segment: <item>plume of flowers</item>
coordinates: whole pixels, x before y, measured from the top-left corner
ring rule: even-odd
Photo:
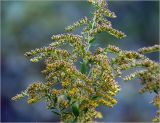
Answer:
[[[155,45],[151,47],[147,47],[139,49],[137,52],[133,51],[128,51],[122,50],[119,48],[118,47],[109,45],[105,50],[106,50],[112,53],[116,54],[116,56],[115,58],[111,58],[112,65],[115,70],[115,71],[119,71],[117,73],[118,75],[122,75],[123,71],[124,71],[137,68],[141,68],[141,70],[137,70],[129,75],[122,77],[125,81],[131,80],[135,78],[139,78],[141,81],[141,85],[143,85],[143,88],[138,91],[142,94],[146,92],[153,93],[155,93],[155,96],[153,100],[153,103],[158,109],[156,116],[153,120],[155,122],[160,122],[160,112],[159,114],[160,106],[160,84],[160,64],[144,56],[144,54],[153,52],[160,51],[160,45]]]
[[[18,100],[24,97],[28,96],[28,104],[35,103],[39,101],[43,101],[47,102],[47,108],[56,114],[60,116],[61,121],[68,122],[85,122],[92,121],[96,118],[102,118],[101,112],[96,111],[96,108],[101,105],[111,108],[117,103],[117,101],[114,96],[120,91],[120,87],[114,78],[121,77],[123,71],[133,68],[140,67],[143,69],[125,77],[124,76],[124,80],[130,80],[136,77],[141,78],[141,84],[145,86],[140,90],[141,93],[148,92],[154,92],[157,94],[153,100],[153,104],[159,108],[159,92],[160,85],[159,81],[160,77],[160,67],[159,63],[157,63],[144,56],[145,52],[146,53],[152,52],[160,50],[159,45],[151,47],[139,49],[137,52],[133,51],[126,51],[122,50],[118,47],[110,45],[106,48],[98,48],[93,52],[90,51],[90,47],[94,41],[98,33],[105,32],[109,33],[115,37],[121,39],[127,36],[122,32],[113,28],[112,23],[105,18],[116,18],[116,14],[108,9],[108,5],[105,0],[87,0],[94,8],[93,18],[89,18],[85,17],[65,28],[66,32],[70,32],[82,26],[83,26],[82,34],[77,35],[70,33],[66,33],[62,34],[54,35],[50,38],[54,41],[48,46],[44,47],[35,49],[25,53],[25,56],[29,57],[31,62],[38,62],[44,59],[45,68],[42,72],[45,76],[45,82],[36,82],[30,85],[26,90],[12,98],[14,100]],[[69,44],[72,48],[72,50],[66,50],[59,47],[63,44]],[[110,58],[106,53],[112,53],[116,54],[116,57]],[[76,65],[75,65],[78,61],[81,65],[81,69],[78,69]],[[153,121],[158,121],[159,112],[157,112],[157,116]],[[81,57],[82,61],[77,60]]]

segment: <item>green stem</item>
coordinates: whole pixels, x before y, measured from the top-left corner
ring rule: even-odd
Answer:
[[[86,74],[87,69],[87,65],[88,61],[84,58],[83,57],[83,61],[81,65],[81,73]],[[90,36],[88,32],[87,34],[87,47],[86,52],[88,52],[90,47],[93,42],[90,43],[90,41],[94,38]],[[90,30],[92,31],[95,25],[96,19],[96,15],[94,15],[92,25]]]

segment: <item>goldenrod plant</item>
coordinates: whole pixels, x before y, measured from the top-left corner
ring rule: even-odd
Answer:
[[[105,18],[116,18],[115,13],[109,10],[107,2],[104,0],[87,0],[94,8],[93,17],[89,18],[85,17],[74,23],[74,24],[67,27],[64,29],[69,33],[54,35],[51,37],[53,41],[49,46],[44,47],[33,50],[25,53],[25,56],[29,57],[31,62],[38,62],[43,59],[46,67],[42,72],[46,78],[46,82],[36,82],[32,84],[24,91],[12,98],[14,100],[18,100],[24,97],[28,97],[28,104],[32,104],[41,101],[45,101],[47,104],[47,108],[59,116],[62,122],[83,122],[94,121],[95,118],[102,118],[103,116],[100,112],[96,111],[96,108],[101,105],[111,108],[118,102],[114,97],[120,91],[120,87],[115,79],[119,77],[127,81],[135,78],[139,78],[143,87],[140,91],[141,94],[147,92],[156,94],[153,100],[153,104],[158,108],[157,114],[153,121],[160,122],[160,64],[151,60],[144,55],[152,52],[160,51],[160,45],[155,45],[151,47],[142,48],[137,51],[131,51],[123,50],[116,46],[109,45],[105,48],[98,47],[95,51],[91,52],[90,48],[95,40],[97,34],[102,32],[106,32],[110,34],[119,39],[125,38],[126,36],[124,33],[112,27],[112,23]],[[141,68],[141,70],[137,71],[126,76],[123,76],[123,72],[134,68]],[[68,32],[75,31],[78,27],[83,27],[83,28],[79,36]],[[72,48],[71,50],[62,49],[60,46],[69,44]],[[79,70],[76,65],[76,63],[82,64]],[[109,56],[108,53],[116,54],[113,57]]]

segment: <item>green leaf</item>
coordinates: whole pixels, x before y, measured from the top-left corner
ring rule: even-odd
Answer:
[[[76,103],[75,102],[72,106],[72,111],[76,118],[77,117],[79,116],[79,105]]]
[[[90,44],[94,42],[96,38],[92,38],[89,42]]]
[[[98,98],[99,97],[95,95],[93,96],[92,97],[93,100]]]
[[[69,102],[71,101],[71,97],[70,96],[66,96]]]
[[[57,109],[54,107],[49,107],[49,109]]]
[[[71,105],[72,105],[77,101],[71,101]]]
[[[57,103],[57,97],[54,98],[54,103]]]
[[[157,94],[158,94],[158,92],[155,88],[154,92]]]
[[[86,63],[84,61],[81,65],[81,73],[86,74]]]
[[[92,23],[90,21],[89,26],[89,28],[92,28]]]

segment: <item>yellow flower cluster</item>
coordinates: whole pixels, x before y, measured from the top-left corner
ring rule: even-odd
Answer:
[[[76,42],[79,43],[81,42],[82,37],[78,35],[70,34],[61,34],[57,35],[54,35],[52,36],[52,40],[60,41],[63,40],[70,41],[72,43]]]
[[[84,108],[80,107],[83,109],[87,109],[88,111],[90,107],[95,108],[101,104],[109,107],[113,107],[117,102],[112,96],[115,96],[118,91],[119,91],[119,87],[115,81],[110,67],[108,59],[105,55],[103,49],[99,48],[95,51],[95,55],[88,54],[88,60],[94,62],[93,69],[90,70],[92,71],[89,77],[81,73],[74,67],[73,63],[70,63],[64,60],[56,60],[48,62],[46,62],[46,68],[43,72],[46,76],[47,81],[54,81],[55,85],[57,83],[61,83],[62,87],[63,88],[59,90],[55,89],[52,89],[52,95],[57,97],[61,95],[65,95],[75,100],[79,99],[82,103]],[[61,107],[68,107],[71,105],[67,102],[61,102]],[[94,95],[101,98],[101,99],[105,101],[102,102],[98,100],[100,99],[92,99],[91,97],[95,96]],[[95,76],[99,77],[99,80],[95,80],[98,79],[94,77],[95,75],[93,74],[97,74],[100,73],[102,74],[98,76],[97,75]],[[97,115],[91,115],[95,117],[100,117],[102,116],[98,113]],[[73,118],[74,117],[70,115],[64,116],[67,117]],[[96,72],[96,69],[100,69],[101,72]],[[103,91],[98,91],[100,89]],[[94,89],[97,88],[97,90]]]
[[[27,89],[27,93],[29,98],[28,99],[28,103],[30,104],[34,103],[38,101],[44,97],[46,93],[46,91],[48,88],[45,84],[38,82],[31,84]]]
[[[122,50],[120,48],[113,45],[108,45],[107,49],[105,50],[109,50],[107,51],[115,53],[120,53]]]
[[[112,35],[115,36],[115,37],[120,39],[126,37],[126,35],[122,32],[112,28],[111,26],[104,24],[98,25],[97,23],[97,27],[89,33],[92,35],[94,35],[101,32],[107,32]]]
[[[155,46],[141,48],[138,50],[139,53],[144,54],[152,52],[155,52],[160,51],[160,45],[153,45]]]
[[[69,105],[69,101],[64,99],[60,100],[59,103],[60,107],[67,108]]]
[[[92,121],[92,118],[102,118],[103,117],[101,113],[97,111],[93,108],[92,108],[88,110],[86,114],[82,115],[83,120],[81,121],[84,122],[88,122]]]
[[[98,100],[99,103],[108,107],[111,108],[113,107],[113,104],[108,101],[104,100],[105,99],[102,99]]]
[[[34,98],[28,99],[27,103],[30,104],[36,103],[36,102],[40,99],[36,97]]]
[[[63,81],[62,83],[62,87],[65,88],[67,88],[70,84],[70,82],[68,81]]]
[[[158,109],[156,113],[156,115],[153,119],[152,121],[155,122],[160,122],[160,95],[158,95],[154,97],[153,102],[153,103]]]
[[[131,80],[135,78],[139,78],[141,81],[142,86],[143,84],[143,88],[141,90],[140,88],[140,93],[150,92],[151,93],[156,93],[156,95],[159,95],[160,91],[160,64],[151,60],[142,54],[158,51],[160,51],[159,45],[156,45],[152,47],[144,48],[139,49],[137,52],[133,51],[128,51],[122,50],[115,46],[111,46],[110,44],[105,50],[109,52],[117,54],[116,55],[116,57],[110,60],[114,69],[118,71],[121,75],[123,70],[127,70],[135,68],[141,68],[141,70],[136,71],[122,78],[125,80]],[[159,100],[159,96],[155,96],[154,100],[153,101],[155,106],[159,108],[160,103]],[[156,118],[152,120],[155,121],[160,121],[158,118]],[[117,66],[118,64],[118,67],[114,67]]]
[[[25,92],[20,92],[22,93],[15,95],[17,96],[12,97],[12,100],[19,100],[26,96],[27,96],[27,91],[23,91]]]
[[[72,31],[76,28],[80,27],[84,25],[83,32],[82,30],[81,35],[69,34],[71,33],[54,35],[52,37],[53,42],[47,47],[38,48],[25,53],[26,56],[30,57],[32,62],[37,62],[42,59],[45,59],[45,63],[46,67],[42,72],[46,78],[46,83],[37,82],[32,84],[23,92],[19,94],[12,98],[13,100],[17,100],[22,98],[28,95],[28,103],[31,104],[43,100],[47,102],[47,108],[56,114],[60,116],[61,120],[65,122],[85,122],[92,121],[96,118],[102,118],[102,114],[96,111],[96,108],[101,105],[109,107],[113,107],[117,102],[114,96],[120,91],[120,87],[115,80],[117,76],[121,77],[123,70],[127,70],[138,67],[142,67],[142,71],[137,71],[127,76],[123,77],[124,80],[130,80],[136,77],[140,78],[144,86],[141,90],[142,93],[147,92],[154,92],[158,95],[160,92],[160,65],[146,57],[143,54],[160,50],[159,44],[152,47],[139,49],[138,52],[132,51],[126,51],[122,50],[118,47],[110,45],[106,48],[97,48],[93,53],[90,51],[90,47],[94,41],[97,33],[103,32],[107,32],[117,38],[124,38],[126,35],[122,32],[112,28],[112,23],[104,17],[114,18],[116,17],[115,13],[110,11],[107,4],[105,0],[87,0],[95,7],[95,11],[93,13],[93,20],[85,17],[64,29],[67,31]],[[66,50],[59,48],[62,44],[65,44],[68,43],[73,47],[70,52]],[[153,100],[154,105],[159,108],[160,102],[159,96],[157,96]],[[116,57],[108,57],[107,54],[110,53],[114,53]],[[81,71],[76,65],[81,64]],[[82,62],[78,60],[82,58]],[[158,121],[156,117],[154,120]]]
[[[160,108],[160,95],[158,95],[154,97],[153,102],[153,103],[156,107]]]
[[[120,39],[126,37],[126,35],[122,32],[113,28],[112,29],[112,25],[110,21],[106,19],[106,17],[111,18],[116,18],[116,16],[114,12],[112,12],[108,9],[108,5],[107,5],[106,1],[102,0],[88,0],[90,3],[94,5],[96,10],[95,9],[94,16],[96,17],[95,20],[95,27],[93,27],[90,31],[89,29],[89,34],[92,36],[96,35],[98,33],[103,32],[107,32],[112,35],[115,36],[115,37]]]
[[[101,8],[107,7],[107,4],[105,0],[88,0],[89,3],[93,4],[93,5],[98,7]]]
[[[57,47],[63,44],[64,44],[65,41],[63,40],[59,41],[57,41],[56,43],[56,41],[51,43],[49,46],[53,47]]]
[[[159,109],[156,113],[156,116],[151,120],[154,122],[160,122],[160,112]]]
[[[72,88],[72,89],[68,91],[68,95],[72,97],[76,96],[79,90],[76,88]]]
[[[57,41],[63,42],[62,41],[68,42],[72,47],[73,45],[74,51],[75,52],[79,53],[77,52],[82,53],[84,49],[84,45],[82,43],[83,37],[79,35],[70,34],[66,33],[68,34],[62,34],[54,35],[52,36],[52,40]]]
[[[95,52],[95,54],[90,56],[89,59],[90,62],[94,62],[95,63],[91,68],[90,78],[92,78],[93,87],[98,91],[95,92],[97,97],[99,97],[102,99],[98,100],[97,99],[97,104],[101,104],[109,107],[113,107],[117,102],[112,96],[115,96],[116,94],[120,89],[119,85],[115,82],[115,79],[113,75],[113,72],[107,57],[104,52],[105,52],[102,48],[98,48]],[[95,84],[95,88],[94,86]]]
[[[70,53],[66,50],[58,48],[60,49],[56,49],[55,47],[47,46],[49,47],[37,48],[34,50],[29,51],[31,52],[27,52],[26,51],[25,56],[32,57],[34,57],[29,60],[32,62],[38,62],[38,61],[47,57],[51,56],[57,59],[61,59],[61,58],[65,59],[69,57],[70,55]]]
[[[99,12],[104,14],[106,16],[112,18],[116,18],[117,17],[113,11],[112,13],[109,9],[105,8],[101,8],[99,11]]]
[[[88,19],[89,18],[85,17],[83,18],[69,26],[65,28],[65,31],[69,31],[67,32],[72,31],[81,26],[84,24],[86,24],[88,21]]]
[[[160,80],[158,76],[159,76],[160,70],[159,72],[160,67],[159,63],[157,63],[153,61],[141,54],[137,52],[133,51],[126,51],[122,50],[115,46],[111,46],[111,45],[107,48],[107,52],[108,51],[112,53],[116,53],[117,54],[116,58],[112,59],[112,64],[116,64],[120,65],[116,68],[115,69],[123,70],[127,70],[132,68],[141,67],[142,69],[141,71],[137,71],[133,73],[132,74],[125,77],[124,80],[130,80],[136,77],[140,78],[145,86],[141,91],[141,92],[145,92],[147,91],[151,92],[157,90],[159,90],[160,86],[159,80]],[[151,48],[149,47],[148,49],[150,50]],[[145,50],[147,49],[146,47]],[[157,45],[156,47],[158,47]]]

